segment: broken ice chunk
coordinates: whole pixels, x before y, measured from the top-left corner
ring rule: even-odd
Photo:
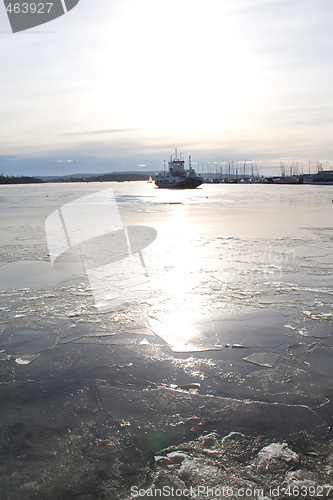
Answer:
[[[19,357],[15,359],[15,362],[20,365],[28,365],[38,358],[39,356],[39,354],[34,354],[36,355],[30,355],[22,357]]]
[[[272,367],[276,362],[279,357],[279,355],[278,354],[269,352],[270,353],[266,353],[260,352],[262,353],[254,353],[247,357],[242,359],[250,363],[265,367]]]
[[[280,459],[288,463],[293,461],[297,461],[298,455],[294,452],[288,447],[287,443],[271,443],[271,444],[261,449],[258,455],[261,461],[268,461]]]

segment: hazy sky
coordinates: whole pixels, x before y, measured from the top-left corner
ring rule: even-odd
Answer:
[[[325,167],[333,166],[333,0],[80,0],[79,4],[64,16],[36,28],[13,34],[2,1],[0,5],[0,172],[7,174],[37,174],[41,175],[122,170],[160,170],[175,147],[199,162],[254,161],[259,165],[279,165],[282,160],[286,166],[297,161],[307,172],[309,157],[313,165],[320,160]]]

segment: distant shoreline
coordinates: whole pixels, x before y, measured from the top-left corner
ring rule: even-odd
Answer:
[[[1,175],[0,178],[0,184],[2,185],[15,184],[29,184],[44,183],[45,181],[39,178],[26,176],[14,177],[16,176],[5,176]]]
[[[10,176],[0,175],[0,185],[40,184],[55,183],[79,183],[102,182],[119,182],[140,181],[147,182],[151,177],[154,181],[155,176],[155,172],[126,172],[122,173],[118,172],[103,174],[96,175],[92,174],[80,174],[61,176],[43,176],[39,177],[31,176]],[[240,178],[234,177],[210,178],[207,174],[203,174],[204,184],[243,184],[255,184],[262,183],[266,184],[291,185],[307,184],[324,185],[333,185],[333,171],[323,171],[316,174],[309,175],[261,177],[250,177]],[[311,178],[310,181],[304,179]]]
[[[46,179],[40,177],[24,176],[0,176],[0,185],[17,184],[25,184],[48,183],[59,183],[82,182],[107,182],[144,181],[148,181],[150,175],[144,174],[132,173],[111,173],[96,176],[88,175],[85,177],[77,177],[71,176],[61,177],[57,177]]]

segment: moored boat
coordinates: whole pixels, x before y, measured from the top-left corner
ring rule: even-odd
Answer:
[[[304,184],[325,185],[333,185],[333,170],[320,170],[315,174],[304,174],[303,177],[303,182]]]

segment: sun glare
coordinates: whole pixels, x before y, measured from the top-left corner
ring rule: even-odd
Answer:
[[[106,121],[112,119],[127,126],[147,129],[152,136],[182,135],[192,137],[212,129],[229,130],[235,117],[244,116],[253,106],[259,95],[260,89],[251,74],[254,70],[254,62],[239,31],[235,33],[234,27],[226,22],[224,2],[211,1],[206,3],[204,9],[201,2],[171,2],[164,9],[149,0],[140,3],[127,1],[123,7],[118,6],[119,26],[106,35],[102,50],[98,57],[101,74],[99,99],[102,116]],[[126,100],[117,97],[126,94]]]

